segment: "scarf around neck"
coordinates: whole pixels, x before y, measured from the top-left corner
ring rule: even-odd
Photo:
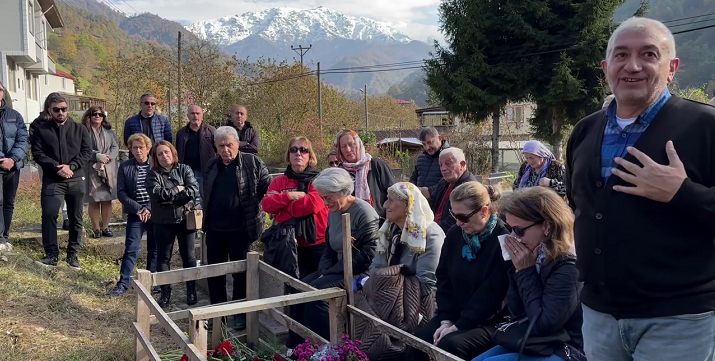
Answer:
[[[492,215],[483,231],[478,234],[474,235],[469,235],[463,232],[462,233],[465,244],[462,250],[462,257],[466,259],[471,262],[472,260],[476,258],[476,254],[480,251],[481,247],[481,242],[485,241],[492,233],[495,228],[497,224],[497,215]]]
[[[307,216],[294,218],[296,232],[296,236],[301,238],[311,244],[315,243],[317,239],[317,232],[314,214],[312,214]],[[297,191],[301,191],[307,194],[310,182],[318,175],[318,170],[312,167],[307,167],[302,173],[296,173],[289,164],[284,174],[287,178],[298,181]]]
[[[551,160],[555,158],[552,152],[542,143],[538,141],[533,140],[525,143],[522,153],[525,154],[532,154],[545,160],[540,170],[534,186],[538,184],[538,180],[546,176],[551,163]],[[519,188],[524,188],[529,186],[528,183],[531,173],[535,171],[527,162],[522,178],[520,179]]]
[[[361,139],[357,133],[353,131],[349,134],[352,136],[355,143],[358,161],[354,163],[350,163],[344,158],[340,149],[340,137],[345,134],[341,132],[334,142],[335,150],[339,157],[342,163],[342,167],[349,172],[355,173],[355,196],[373,205],[367,178],[370,167],[371,155],[365,151],[364,145]]]
[[[391,192],[399,198],[407,201],[407,215],[404,227],[401,231],[400,242],[408,246],[410,250],[416,254],[422,253],[426,250],[427,233],[427,229],[434,221],[434,214],[431,209],[427,200],[420,191],[414,184],[407,182],[398,182],[388,188],[388,193]],[[388,220],[383,223],[379,231],[379,237],[377,245],[377,253],[383,253],[389,250],[390,241],[388,240],[392,233],[391,231],[393,223]]]

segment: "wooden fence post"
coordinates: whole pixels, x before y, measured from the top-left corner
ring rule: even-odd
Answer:
[[[207,344],[208,327],[207,320],[195,320],[192,312],[189,318],[190,322],[189,331],[189,337],[192,343],[198,350],[201,355],[206,356],[208,347]]]
[[[354,305],[353,282],[352,253],[352,249],[353,245],[351,233],[351,222],[349,213],[342,214],[342,231],[343,237],[342,241],[343,253],[344,277],[345,288],[347,296],[347,305]],[[355,334],[354,325],[354,317],[346,309],[342,311],[346,316],[346,330],[351,338]],[[333,341],[331,338],[331,344]]]
[[[138,293],[141,290],[134,290],[137,292],[136,309],[136,322],[148,339],[150,335],[150,318],[151,314],[148,305],[143,300]],[[151,271],[146,270],[138,270],[137,275],[137,282],[141,284],[151,293],[153,283]],[[149,361],[149,353],[145,350],[138,337],[135,337],[136,346],[135,349],[135,361]]]
[[[247,301],[259,299],[259,265],[260,257],[257,252],[248,252],[247,257],[247,261],[246,276],[247,280],[246,287],[246,299]],[[258,312],[251,312],[246,314],[246,323],[247,341],[248,345],[253,347],[258,345],[259,331]]]

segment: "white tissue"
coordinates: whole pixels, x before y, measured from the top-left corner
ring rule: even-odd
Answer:
[[[505,238],[510,235],[506,234],[498,236],[499,243],[502,251],[502,255],[504,260],[507,261],[511,259],[511,258],[505,247]],[[517,239],[518,242],[521,243],[521,239]]]

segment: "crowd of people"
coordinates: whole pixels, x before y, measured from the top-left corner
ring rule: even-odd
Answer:
[[[125,121],[123,138],[132,158],[117,166],[118,140],[100,107],[89,108],[79,124],[68,118],[66,98],[50,93],[40,116],[27,129],[20,115],[0,103],[0,182],[3,207],[0,244],[7,241],[19,175],[28,145],[42,173],[42,232],[45,257],[37,262],[48,267],[58,265],[57,215],[64,202],[70,234],[66,262],[78,270],[83,204],[87,202],[94,237],[110,236],[111,201],[118,198],[127,216],[126,245],[119,280],[108,295],[117,297],[127,292],[143,234],[147,232],[147,270],[168,271],[174,244],[177,240],[183,268],[195,267],[194,243],[199,229],[188,220],[192,211],[203,208],[208,264],[244,259],[251,243],[260,238],[266,243],[266,258],[281,260],[273,265],[316,288],[352,287],[359,307],[460,358],[477,361],[538,361],[712,360],[715,347],[715,234],[711,221],[715,214],[715,162],[708,154],[715,146],[715,108],[671,95],[667,88],[679,66],[672,33],[661,22],[635,17],[624,21],[611,35],[602,67],[613,94],[599,111],[584,118],[574,128],[562,162],[540,141],[528,141],[522,150],[526,160],[513,180],[513,193],[503,197],[500,187],[480,184],[468,169],[463,150],[450,146],[433,127],[424,127],[419,137],[424,149],[408,182],[397,182],[387,164],[369,154],[357,133],[349,129],[337,133],[331,154],[317,156],[309,139],[297,136],[287,143],[284,174],[272,179],[259,156],[259,135],[247,120],[247,108],[236,105],[227,123],[217,129],[203,122],[203,110],[194,104],[187,109],[188,124],[177,132],[175,143],[169,120],[156,112],[157,98],[149,93],[140,98],[141,112]],[[358,321],[357,334],[371,360],[398,358],[427,361],[429,356]],[[329,338],[329,312],[324,301],[291,306],[290,316],[323,337]],[[224,276],[208,280],[211,304],[228,301]],[[235,274],[232,300],[245,298],[245,274]],[[349,227],[352,237],[352,259],[343,259],[343,228]],[[161,308],[171,305],[171,285],[155,289]],[[197,303],[196,284],[187,281],[187,305]],[[345,262],[352,263],[354,283],[344,284]],[[292,332],[285,345],[291,350],[304,341]],[[326,156],[330,168],[317,170],[318,156]],[[235,315],[233,327],[245,328],[245,315]],[[264,232],[265,212],[274,220]],[[350,214],[350,225],[343,225],[342,214]]]

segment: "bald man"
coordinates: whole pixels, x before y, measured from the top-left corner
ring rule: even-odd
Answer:
[[[191,167],[199,184],[201,197],[203,198],[203,177],[207,163],[216,156],[216,150],[214,144],[214,138],[215,128],[203,122],[203,111],[201,107],[196,105],[190,105],[187,110],[187,116],[189,123],[177,132],[176,141],[176,146],[179,162],[187,165]]]
[[[240,141],[239,151],[254,154],[258,154],[260,141],[258,132],[252,127],[250,122],[247,121],[247,110],[245,106],[239,105],[232,109],[230,116],[231,118],[226,125],[234,127],[238,132]]]

